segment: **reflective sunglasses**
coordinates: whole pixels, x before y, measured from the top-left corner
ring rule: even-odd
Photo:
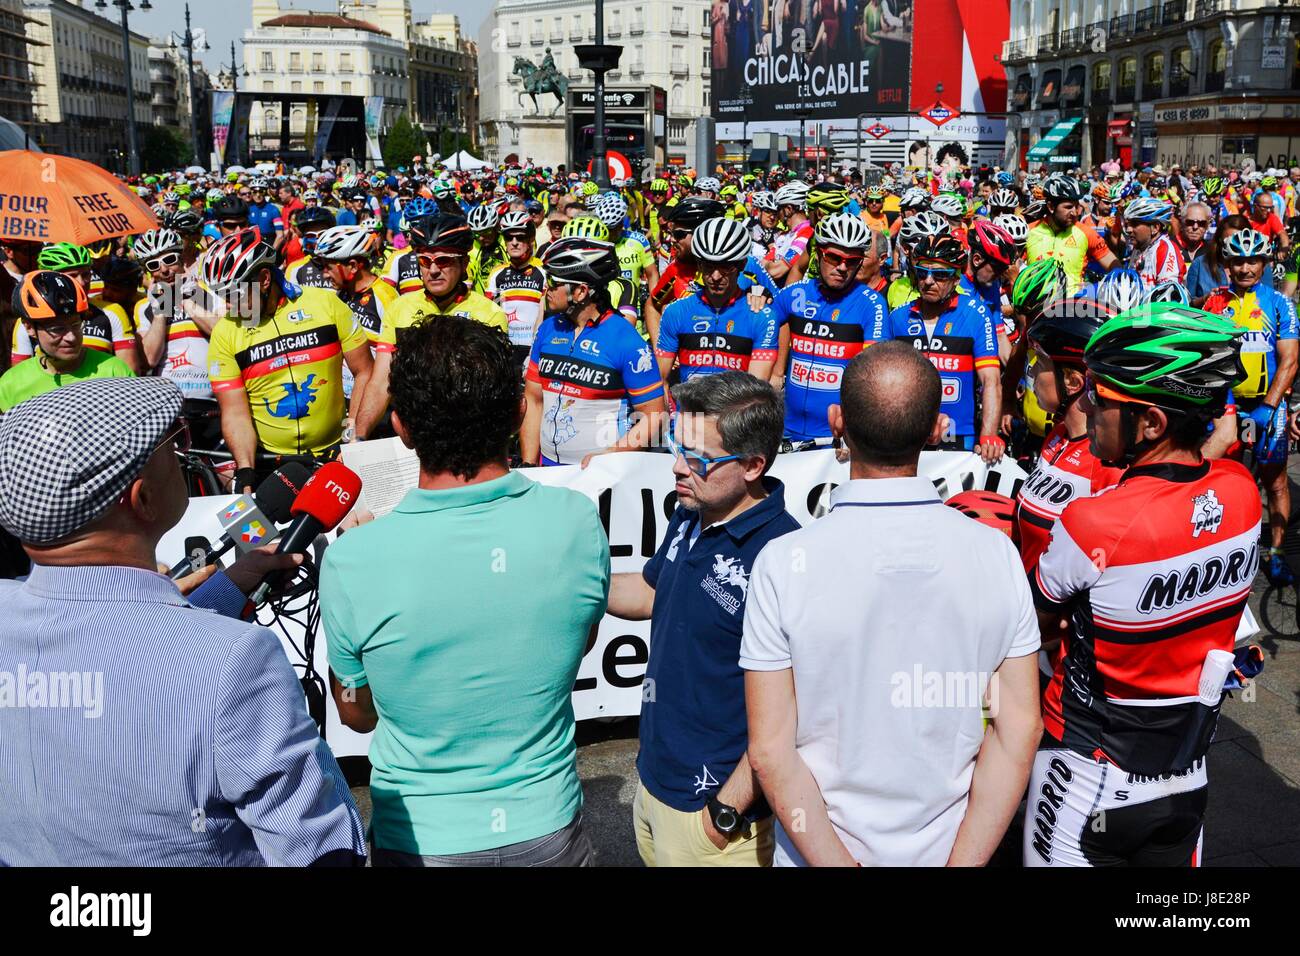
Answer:
[[[829,264],[836,267],[841,267],[846,266],[853,269],[859,268],[866,257],[862,254],[852,255],[848,255],[829,249],[824,249],[820,254],[825,261]]]
[[[680,240],[691,235],[691,230],[681,229],[672,229],[672,235],[674,239]]]
[[[739,455],[729,455],[711,458],[680,446],[672,434],[668,434],[666,440],[670,451],[675,458],[679,456],[685,461],[689,470],[699,477],[706,478],[709,471],[713,465],[741,459]]]
[[[420,265],[427,268],[431,267],[443,271],[449,269],[461,261],[462,257],[458,255],[449,254],[417,253],[417,260]]]
[[[930,279],[937,282],[943,282],[953,280],[957,278],[959,274],[957,269],[951,268],[935,268],[916,266],[914,268],[915,277],[918,283],[927,279]]]
[[[146,270],[152,272],[160,268],[177,264],[181,261],[181,254],[178,252],[167,252],[150,259],[144,261],[143,265]]]

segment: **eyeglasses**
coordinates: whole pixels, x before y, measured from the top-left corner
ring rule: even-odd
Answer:
[[[82,330],[84,322],[83,318],[73,318],[60,322],[49,322],[36,325],[37,330],[56,340],[63,338],[75,332],[79,334]]]
[[[827,263],[834,267],[848,267],[854,269],[860,267],[866,257],[862,254],[854,255],[848,255],[829,249],[823,249],[820,254]]]
[[[148,271],[153,272],[161,268],[177,264],[181,261],[181,254],[178,252],[168,252],[144,261],[144,268]]]
[[[684,229],[673,229],[672,234],[673,238],[679,240],[683,239],[691,235],[691,231]]]
[[[918,283],[928,279],[940,283],[956,279],[959,273],[956,269],[950,268],[933,268],[914,266],[914,273]]]
[[[713,458],[701,455],[697,452],[681,447],[671,434],[666,437],[669,449],[675,458],[679,456],[685,461],[689,470],[699,477],[705,478],[713,465],[735,460],[740,460],[742,456],[736,455],[730,455]]]
[[[163,449],[172,444],[178,452],[188,452],[191,447],[191,436],[188,421],[180,418],[173,426],[159,441],[155,447],[155,451]]]
[[[417,260],[420,265],[427,268],[432,267],[444,272],[462,261],[462,257],[458,255],[447,254],[417,253]]]
[[[1195,227],[1200,228],[1207,228],[1209,224],[1208,220],[1184,220],[1182,225],[1186,228],[1191,228]]]

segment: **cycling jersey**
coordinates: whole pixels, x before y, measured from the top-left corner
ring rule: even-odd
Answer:
[[[285,279],[297,286],[325,289],[331,291],[335,291],[335,285],[314,258],[308,256],[299,259],[285,268]]]
[[[181,390],[185,399],[213,400],[214,395],[209,378],[208,352],[209,346],[208,338],[201,328],[179,308],[169,316],[147,296],[136,304],[134,315],[135,324],[143,338],[147,334],[155,321],[167,322],[166,348],[160,361],[153,371],[157,374],[174,382]]]
[[[1300,339],[1300,329],[1294,304],[1285,296],[1261,282],[1246,292],[1234,292],[1230,286],[1220,287],[1209,295],[1202,307],[1206,311],[1221,315],[1247,330],[1242,342],[1241,357],[1248,376],[1232,390],[1241,399],[1257,398],[1268,394],[1276,368],[1276,346],[1278,341]]]
[[[650,348],[623,315],[610,310],[581,329],[562,313],[544,319],[534,341],[525,378],[540,385],[543,392],[543,410],[540,434],[543,464],[579,464],[586,455],[609,448],[630,428],[629,415],[632,408],[664,397],[664,386]]]
[[[1185,266],[1180,250],[1168,235],[1160,235],[1153,240],[1144,251],[1134,250],[1130,257],[1130,267],[1140,274],[1145,284],[1149,287],[1165,280],[1181,280],[1185,271]]]
[[[621,276],[640,285],[643,272],[655,264],[649,239],[640,232],[626,229],[614,246],[619,259]]]
[[[1099,261],[1109,254],[1109,249],[1101,238],[1094,233],[1090,234],[1078,225],[1062,233],[1055,232],[1046,222],[1039,222],[1029,229],[1026,242],[1026,263],[1052,257],[1061,263],[1066,273],[1068,293],[1072,295],[1078,291],[1082,283],[1082,277],[1090,255]]]
[[[790,331],[789,358],[785,381],[785,436],[794,442],[831,437],[827,414],[830,405],[838,403],[842,376],[850,361],[866,347],[886,337],[887,312],[881,296],[857,282],[839,294],[827,289],[819,279],[805,279],[781,290],[773,301],[772,310],[778,328],[788,324]]]
[[[245,390],[260,444],[268,451],[279,454],[321,454],[341,441],[344,404],[342,373],[343,354],[364,345],[367,337],[350,310],[335,294],[322,289],[297,287],[285,282],[285,297],[272,316],[252,327],[236,317],[221,319],[215,326],[209,346],[209,373],[213,391]]]
[[[662,358],[678,358],[682,382],[698,374],[711,374],[731,370],[748,371],[751,361],[774,362],[777,354],[777,329],[775,317],[771,307],[754,313],[745,292],[739,292],[724,308],[716,309],[708,302],[703,293],[697,292],[668,306],[661,319],[656,354]]]
[[[386,310],[381,335],[375,346],[378,352],[394,352],[397,347],[397,330],[408,327],[430,316],[454,315],[470,318],[508,333],[508,320],[504,311],[485,297],[475,292],[464,290],[444,308],[429,296],[423,288],[418,291],[402,295]]]
[[[955,292],[945,310],[928,331],[917,300],[903,305],[888,314],[885,338],[905,339],[929,358],[939,372],[942,389],[941,410],[951,421],[953,433],[958,439],[978,436],[974,393],[978,385],[977,372],[983,368],[997,369],[999,365],[994,319],[979,301],[965,293]]]
[[[499,237],[491,249],[484,249],[477,238],[470,252],[465,281],[471,290],[480,294],[485,290],[488,275],[499,265],[508,263],[509,259],[503,238]]]
[[[496,268],[488,278],[486,296],[502,308],[507,317],[511,342],[522,367],[531,349],[534,334],[543,312],[546,280],[540,261],[533,259],[520,268],[508,263]]]
[[[1107,467],[1091,453],[1088,436],[1069,437],[1064,423],[1058,423],[1046,437],[1035,469],[1021,486],[1017,498],[1015,514],[1015,537],[1019,545],[1023,564],[1026,572],[1032,572],[1048,544],[1054,524],[1070,501],[1092,496],[1102,489],[1115,484],[1123,474],[1123,469]]]
[[[249,203],[249,224],[258,227],[263,236],[273,239],[276,233],[284,230],[284,222],[279,208],[273,204],[265,202],[261,204]]]
[[[132,323],[127,319],[125,311],[121,306],[98,299],[91,298],[90,311],[84,315],[82,330],[83,345],[95,351],[115,355],[121,358],[126,354],[134,353],[136,340]],[[34,355],[35,344],[28,334],[24,322],[19,321],[14,323],[11,339],[10,365],[15,365]]]
[[[688,264],[675,259],[664,271],[652,294],[652,299],[657,303],[667,303],[679,300],[699,291],[702,287],[698,278],[698,264],[693,261]],[[774,298],[779,290],[776,284],[757,259],[751,255],[747,260],[738,277],[738,285],[745,293],[757,282]]]
[[[1210,650],[1233,651],[1236,629],[1258,570],[1261,503],[1252,475],[1236,461],[1220,460],[1191,465],[1162,462],[1129,468],[1117,485],[1066,506],[1030,580],[1036,603],[1044,613],[1070,615],[1071,625],[1042,705],[1045,732],[1079,755],[1111,762],[1125,772],[1156,775],[1182,770],[1208,749],[1215,721],[1206,721],[1197,697],[1202,667]]]
[[[423,283],[416,254],[413,249],[408,249],[394,255],[389,261],[381,280],[402,294],[417,291],[422,287]]]
[[[811,220],[805,220],[797,226],[785,233],[778,235],[772,247],[770,258],[792,264],[803,254],[814,234],[814,227]]]

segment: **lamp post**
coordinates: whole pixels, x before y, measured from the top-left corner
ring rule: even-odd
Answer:
[[[182,38],[181,46],[187,53],[187,82],[189,101],[190,132],[196,159],[200,156],[198,124],[198,105],[196,101],[194,73],[194,39],[191,29],[191,19],[189,3],[185,7],[185,32]],[[210,49],[209,45],[204,40],[202,50]],[[171,45],[175,50],[176,44],[174,38]]]
[[[129,175],[138,176],[141,171],[134,107],[133,73],[131,59],[130,33],[128,21],[128,12],[134,8],[129,0],[112,0],[113,5],[120,9],[120,19],[124,49],[123,55],[124,61],[127,110],[127,128],[129,159]],[[152,7],[148,0],[142,0],[138,9],[145,12],[150,11]],[[101,11],[107,8],[106,0],[96,0],[95,7]]]
[[[242,76],[247,77],[250,75],[246,67],[238,63],[236,59],[236,48],[233,40],[230,47],[231,54],[230,71],[227,75],[224,63],[220,64],[221,69],[217,77],[223,81],[229,80],[233,92],[238,92],[238,78],[242,70]]]
[[[605,45],[604,40],[603,0],[595,0],[595,44],[574,46],[574,50],[578,58],[580,67],[594,72],[594,135],[592,165],[597,184],[603,188],[609,188],[609,181],[605,133],[604,86],[605,73],[617,67],[622,49],[620,45]]]

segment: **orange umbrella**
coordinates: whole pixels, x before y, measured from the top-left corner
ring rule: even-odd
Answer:
[[[20,150],[0,151],[0,170],[5,171],[0,181],[0,241],[73,242],[82,245],[93,245],[107,239],[140,233],[158,226],[158,222],[150,209],[129,186],[101,167],[72,157]]]

